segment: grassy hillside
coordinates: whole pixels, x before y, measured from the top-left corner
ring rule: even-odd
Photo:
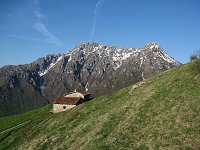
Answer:
[[[200,74],[199,74],[193,70],[195,62],[193,62],[168,71],[150,79],[140,83],[120,90],[112,94],[94,99],[94,100],[81,105],[64,113],[54,114],[51,113],[40,115],[24,126],[0,135],[0,149],[74,149],[92,149],[90,150],[99,149],[184,149],[200,149]]]
[[[47,114],[49,114],[49,110],[52,108],[52,104],[51,106],[50,104],[46,106],[41,108],[37,109],[21,114],[16,115],[9,117],[0,117],[0,132],[5,130],[6,129],[10,128],[24,122],[28,121],[37,117],[40,116]]]

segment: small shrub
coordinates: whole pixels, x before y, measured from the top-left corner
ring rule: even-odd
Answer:
[[[200,59],[200,50],[195,51],[190,57],[191,62],[192,61],[198,59]]]
[[[191,61],[198,59],[199,58],[195,55],[192,55],[190,58]]]
[[[191,55],[190,60],[193,61],[195,60],[194,69],[196,71],[198,71],[196,72],[200,74],[200,49],[196,51],[192,54],[194,55]]]

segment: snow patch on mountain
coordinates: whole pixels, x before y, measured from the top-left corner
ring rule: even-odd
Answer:
[[[95,52],[98,51],[98,53],[103,46],[101,45],[97,45],[99,46],[95,46],[92,51],[93,54]]]
[[[176,65],[177,62],[164,51],[162,50],[160,51],[156,54],[164,60],[170,63],[175,63]]]
[[[177,64],[178,66],[179,63],[167,54],[160,46],[161,45],[154,43],[156,42],[152,42],[146,45],[149,49],[153,50],[153,52],[157,55],[157,59],[159,57],[164,60],[168,62],[169,63]],[[154,59],[156,59],[155,56]]]
[[[150,46],[150,49],[156,49],[160,48],[160,46],[154,42],[153,42],[146,45]]]
[[[88,81],[85,86],[85,91],[88,91]]]
[[[71,54],[69,54],[69,57],[68,62],[72,61],[71,60]]]
[[[141,60],[140,64],[140,68],[142,66],[144,59],[142,56],[140,59]]]
[[[55,63],[51,63],[47,68],[47,69],[41,72],[39,71],[38,73],[40,77],[44,76],[47,72],[48,74],[48,71],[58,63],[63,57],[64,56],[60,56]]]
[[[135,52],[131,50],[133,49],[119,49],[116,51],[115,52],[112,57],[112,59],[115,63],[116,67],[115,65],[114,70],[118,69],[122,64],[124,60],[125,61],[126,60]]]

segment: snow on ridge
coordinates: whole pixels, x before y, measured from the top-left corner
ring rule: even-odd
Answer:
[[[114,67],[114,71],[115,70],[121,66],[122,65],[122,61],[124,61],[128,59],[134,52],[129,49],[123,49],[119,48],[118,50],[117,48],[117,52],[116,50],[112,57],[112,59],[115,63],[116,67]]]
[[[93,53],[100,50],[103,46],[101,45],[97,45],[99,46],[94,47],[92,53]]]
[[[134,52],[129,50],[130,49],[124,49],[118,48],[120,49],[116,49],[118,50],[114,52],[116,53],[114,53],[112,58],[114,62],[115,61],[120,61],[125,60],[131,56],[131,54],[135,53]]]
[[[103,51],[101,50],[105,50],[105,54],[107,54],[107,56],[114,58],[111,60],[116,61],[121,61],[125,60],[132,55],[135,56],[139,55],[137,54],[141,52],[141,50],[136,48],[122,48],[114,46],[108,45],[97,45],[99,46],[95,46],[92,50],[91,52],[93,53],[98,52],[99,56],[101,56],[99,55],[103,53]],[[105,47],[105,49],[103,49],[101,48]]]
[[[60,56],[55,63],[51,63],[49,66],[48,68],[47,66],[47,69],[41,72],[39,70],[38,74],[42,77],[43,76],[54,66],[64,57],[62,56]]]
[[[154,42],[151,42],[153,43],[149,43],[151,44],[150,48],[151,50],[154,49],[158,49],[160,50],[156,51],[156,54],[161,58],[169,63],[173,63],[177,64],[177,62],[163,50],[160,46],[161,45],[159,45]],[[154,59],[156,59],[155,56]]]
[[[120,53],[115,53],[112,58],[114,62],[115,61],[121,61],[126,59],[131,55],[129,54],[124,53],[118,54]]]
[[[156,49],[160,47],[159,45],[155,45],[155,47]]]
[[[130,51],[129,53],[123,52],[123,54],[122,52],[123,56],[121,60],[125,60],[130,57],[132,53]]]
[[[112,59],[114,62],[116,66],[115,68],[114,66],[114,70],[115,70],[121,66],[123,61],[127,60],[130,56],[137,57],[140,52],[141,54],[141,49],[131,48],[125,48],[121,49],[123,48],[119,48],[115,51],[113,52],[115,52],[112,57]]]
[[[153,48],[157,49],[161,47],[160,46],[154,42],[151,42],[153,43],[149,43],[151,44],[150,49],[155,49]]]
[[[72,61],[71,60],[71,53],[70,53],[65,56],[69,56],[68,62]]]
[[[167,54],[164,50],[162,50],[157,53],[159,57],[160,57],[164,60],[170,63],[177,63],[174,59]]]
[[[120,60],[120,54],[117,53],[112,57],[113,61],[116,61]]]
[[[98,45],[97,47],[94,47],[92,51],[92,53],[93,53],[99,49]]]
[[[136,48],[135,50],[134,48],[134,53],[138,53],[142,51],[141,50]]]

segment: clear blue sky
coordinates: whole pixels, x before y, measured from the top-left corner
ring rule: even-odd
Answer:
[[[82,42],[94,41],[100,44],[107,44],[116,45],[122,47],[141,47],[149,42],[156,42],[162,46],[167,52],[169,54],[180,62],[185,63],[189,61],[189,57],[192,53],[194,51],[200,48],[200,0],[0,0],[0,66],[11,64],[22,64],[29,63],[40,57],[53,53],[55,54],[64,52],[72,48]]]

